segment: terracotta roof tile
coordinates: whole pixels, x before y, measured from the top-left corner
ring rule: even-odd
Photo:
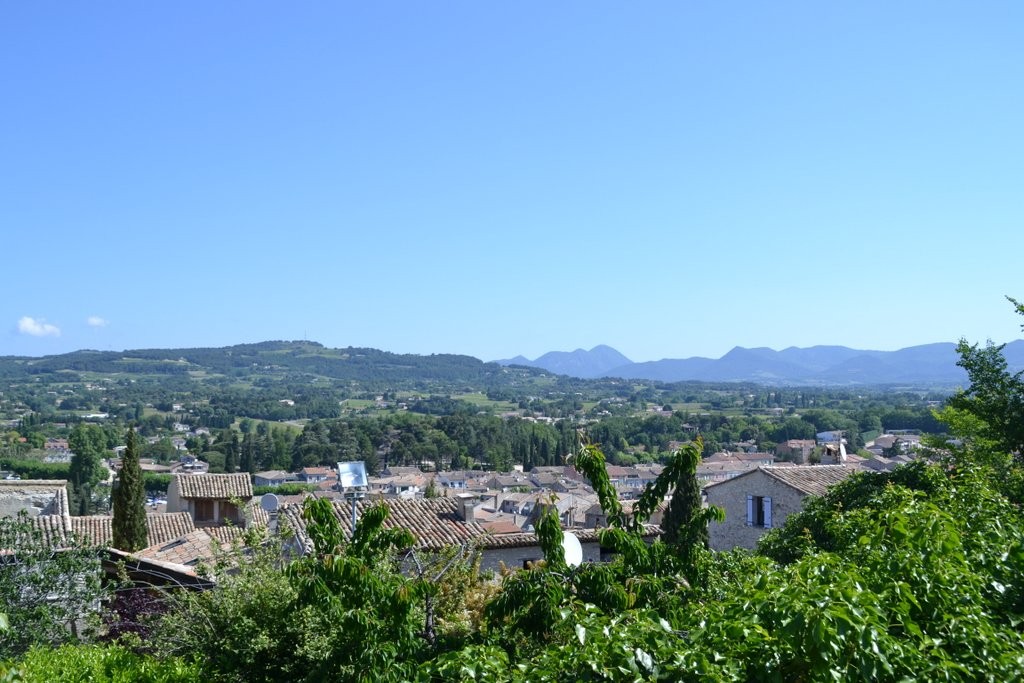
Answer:
[[[196,498],[219,499],[240,498],[244,500],[252,498],[253,494],[251,479],[249,473],[217,474],[189,474],[173,475],[178,485],[179,495],[183,498]]]
[[[406,499],[387,499],[383,501],[389,508],[390,513],[384,524],[385,528],[405,528],[416,538],[416,549],[438,550],[448,546],[474,543],[483,548],[500,547],[513,547],[537,544],[536,536],[532,533],[492,535],[478,522],[465,522],[458,516],[458,504],[455,498]],[[281,515],[295,532],[298,539],[308,547],[301,505],[290,505],[281,508]],[[334,513],[341,523],[346,535],[351,535],[351,507],[348,501],[333,501]],[[361,512],[376,503],[361,500],[356,506]]]
[[[295,475],[279,470],[269,470],[271,471],[258,472],[254,474],[255,477],[259,477],[265,479],[277,479],[286,480],[290,479]]]
[[[758,469],[778,481],[807,494],[819,496],[825,494],[830,487],[844,480],[860,468],[843,465],[812,465],[810,466],[791,466],[787,467],[763,466]]]
[[[177,513],[150,513],[146,514],[147,532],[147,544],[152,545],[164,543],[196,530],[190,515],[186,511]],[[71,517],[71,528],[76,534],[94,544],[104,546],[112,544],[112,516],[91,516]]]
[[[222,544],[230,544],[241,537],[245,530],[240,527],[231,525],[233,526],[214,526],[202,527],[202,530]]]
[[[473,544],[482,549],[526,547],[539,545],[534,532],[514,532],[509,528],[501,528],[501,533],[489,532],[485,525],[475,521],[465,522],[458,516],[458,503],[455,498],[443,498],[429,499],[387,499],[383,501],[389,508],[390,513],[384,524],[385,528],[404,528],[411,532],[416,539],[415,548],[423,550],[438,550],[452,545]],[[308,549],[310,545],[302,515],[302,505],[286,505],[280,509],[281,520],[295,532],[298,541]],[[347,501],[333,501],[334,515],[339,520],[346,535],[351,534],[351,504]],[[582,542],[596,542],[598,531],[590,529],[571,529]],[[363,511],[377,502],[361,500],[357,504],[357,511]],[[647,534],[661,533],[656,527],[650,526]]]
[[[42,534],[43,540],[48,544],[55,547],[62,547],[67,544],[70,536],[70,532],[69,523],[65,517],[58,515],[41,515],[28,519]]]
[[[194,565],[199,562],[213,559],[217,549],[222,548],[223,544],[204,529],[196,529],[189,533],[165,543],[155,544],[135,554],[139,557],[188,566]]]

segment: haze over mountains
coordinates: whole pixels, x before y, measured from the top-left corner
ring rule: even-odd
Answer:
[[[218,348],[140,349],[119,352],[83,350],[59,355],[36,357],[0,356],[0,378],[23,378],[46,373],[125,373],[186,377],[195,372],[236,377],[296,373],[360,382],[379,389],[426,380],[474,387],[505,376],[497,366],[516,366],[580,379],[617,378],[664,381],[748,382],[779,386],[886,385],[924,388],[966,386],[966,373],[956,365],[958,357],[954,343],[934,343],[891,351],[858,350],[842,346],[791,347],[781,350],[736,347],[718,359],[698,357],[635,363],[610,346],[600,345],[588,351],[550,352],[532,361],[522,356],[486,363],[471,356],[451,354],[398,354],[367,348],[329,348],[312,341],[269,341]],[[1024,370],[1024,339],[1005,344],[1004,353],[1012,372]]]
[[[532,361],[521,356],[495,361],[502,365],[520,365],[544,369],[550,372],[583,378],[616,377],[665,381],[743,381],[780,385],[839,385],[862,384],[954,385],[966,383],[966,373],[956,365],[958,358],[955,343],[934,343],[890,351],[859,350],[841,346],[790,347],[781,351],[764,348],[735,347],[719,359],[696,357],[635,363],[611,347],[600,344],[589,351],[580,349],[570,352],[550,352]],[[1005,344],[1004,354],[1012,371],[1024,370],[1024,339]]]

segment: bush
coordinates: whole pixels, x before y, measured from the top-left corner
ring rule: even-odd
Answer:
[[[177,659],[160,660],[150,656],[136,654],[120,646],[66,645],[54,650],[42,647],[33,648],[19,660],[6,662],[0,666],[0,671],[5,676],[4,680],[32,683],[52,683],[58,681],[88,681],[92,683],[196,683],[207,680],[201,675],[199,667]]]
[[[158,492],[163,493],[167,493],[173,475],[153,472],[144,472],[144,488],[146,492],[151,493]]]
[[[295,495],[307,492],[313,492],[317,490],[316,484],[287,483],[276,486],[257,486],[253,488],[254,496],[260,496],[269,493],[273,493],[277,495]]]
[[[0,470],[10,471],[25,479],[43,479],[55,480],[59,479],[70,480],[70,465],[66,463],[47,463],[37,459],[25,458],[1,458],[0,463]]]

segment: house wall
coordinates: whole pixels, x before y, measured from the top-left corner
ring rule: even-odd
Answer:
[[[26,511],[31,518],[41,515],[56,514],[55,503],[59,493],[55,489],[42,487],[36,488],[23,487],[18,489],[8,488],[0,492],[0,516],[7,517],[16,517],[20,511]]]
[[[502,562],[510,569],[522,569],[524,561],[536,561],[544,558],[540,546],[529,546],[525,547],[488,549],[483,551],[481,558],[481,571],[498,571]],[[581,543],[583,551],[583,562],[601,562],[599,543],[594,542]]]
[[[173,476],[171,482],[168,488],[167,497],[167,503],[166,512],[187,512],[192,513],[187,504],[180,496],[179,489],[176,478]]]
[[[195,522],[213,522],[222,525],[226,519],[239,526],[246,526],[244,515],[238,507],[228,501],[212,499],[187,499],[181,497],[176,479],[173,479],[168,488],[166,512],[187,512]]]
[[[768,530],[762,527],[747,526],[747,495],[772,498],[772,529],[782,526],[790,515],[802,510],[805,495],[758,470],[705,489],[708,503],[725,509],[726,520],[722,523],[710,522],[708,529],[711,550],[730,550],[736,547],[754,549],[758,541]]]

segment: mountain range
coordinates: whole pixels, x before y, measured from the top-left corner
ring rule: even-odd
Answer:
[[[776,385],[874,385],[889,384],[922,386],[966,384],[967,375],[957,364],[956,343],[935,343],[888,351],[859,350],[841,346],[790,347],[780,351],[762,347],[754,348],[735,347],[719,359],[696,357],[635,363],[611,347],[602,344],[588,351],[580,349],[570,352],[549,352],[532,361],[523,357],[494,361],[502,365],[517,365],[544,369],[549,372],[584,378],[615,377],[673,382],[682,381],[742,381]],[[1005,344],[1004,354],[1012,371],[1024,370],[1024,339]]]

